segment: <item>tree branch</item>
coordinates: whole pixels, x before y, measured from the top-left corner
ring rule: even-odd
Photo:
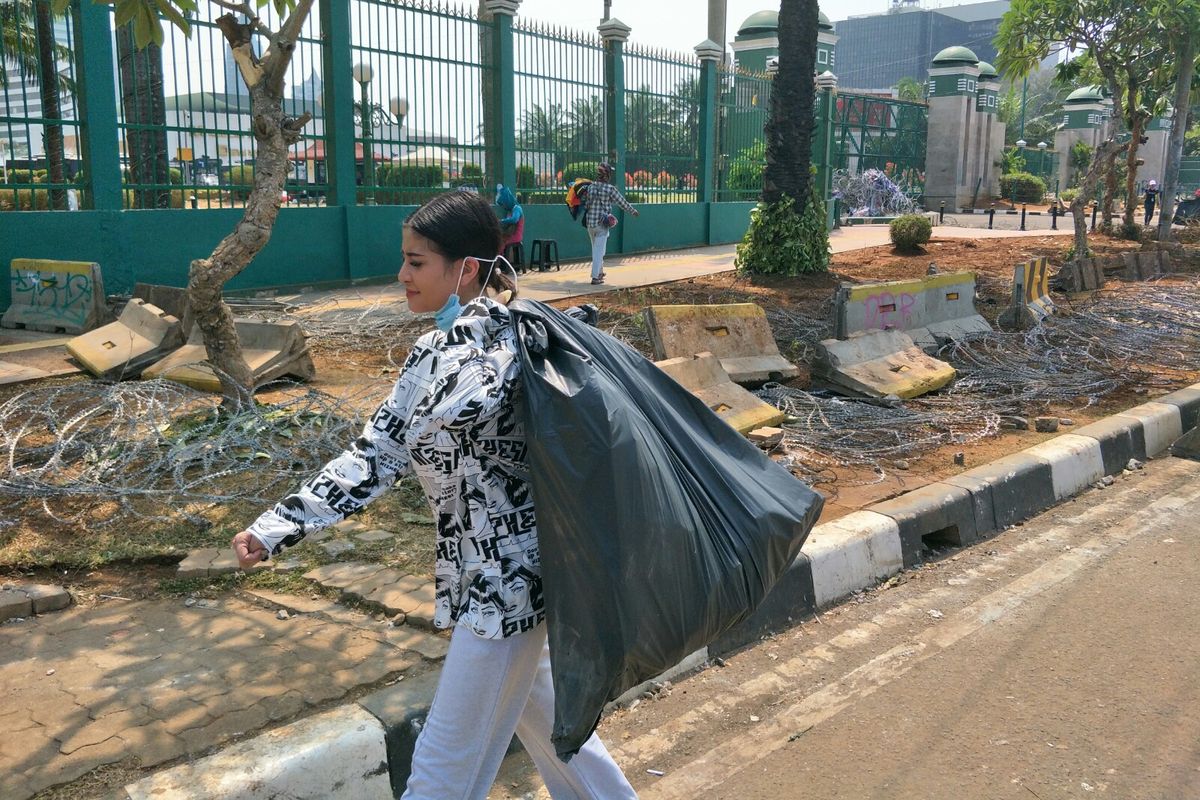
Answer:
[[[224,14],[214,22],[222,32],[230,47],[235,61],[244,80],[248,87],[255,87],[263,79],[263,69],[253,51],[251,44],[251,32],[254,26],[250,23],[240,23],[233,14]]]

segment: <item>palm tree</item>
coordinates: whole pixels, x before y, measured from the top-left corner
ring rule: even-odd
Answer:
[[[566,127],[564,114],[560,104],[552,104],[544,109],[535,103],[532,108],[523,115],[522,129],[518,137],[519,146],[525,149],[548,151],[557,151],[561,145],[564,131]]]
[[[664,153],[672,135],[671,109],[668,103],[656,96],[648,86],[642,86],[639,90],[628,93],[626,99],[626,140],[629,157],[629,167],[631,171],[654,167],[648,159]]]
[[[161,186],[170,182],[161,47],[150,41],[140,51],[135,47],[133,22],[117,27],[117,53],[122,104],[126,126],[126,136],[130,183],[136,186],[152,184]],[[133,196],[133,208],[170,208],[170,188],[135,189]]]
[[[819,8],[816,0],[782,0],[779,17],[779,64],[772,91],[770,112],[766,126],[766,164],[763,195],[764,201],[771,204],[779,202],[785,196],[792,198],[798,215],[802,215],[810,199],[811,177],[810,173],[815,97],[814,81]]]
[[[0,3],[0,87],[8,87],[13,78],[8,71],[15,64],[18,79],[37,84],[41,74],[39,55],[38,31],[34,23],[33,0],[8,0]],[[74,83],[67,71],[54,70],[54,76],[60,95],[73,95]],[[53,41],[51,45],[56,63],[69,62],[73,52],[65,45]]]
[[[574,99],[567,114],[566,139],[564,143],[567,149],[578,154],[590,154],[603,152],[606,120],[602,98],[598,94],[587,97]]]

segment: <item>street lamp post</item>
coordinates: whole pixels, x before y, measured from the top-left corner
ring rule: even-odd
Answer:
[[[373,77],[373,67],[366,63],[358,63],[353,68],[354,79],[361,85],[360,113],[363,136],[364,170],[363,176],[365,195],[364,201],[365,205],[375,205],[375,176],[373,150],[371,139],[372,135],[372,123],[373,111],[369,95],[369,84]]]
[[[1025,150],[1027,146],[1027,143],[1022,137],[1016,141],[1015,145],[1021,153],[1022,160],[1025,161]],[[1013,185],[1013,190],[1012,201],[1014,209],[1016,205],[1016,183],[1014,180]],[[1029,166],[1025,163],[1026,172]]]
[[[1045,157],[1045,153],[1048,146],[1045,141],[1040,141],[1037,145],[1039,152],[1039,176],[1044,179],[1049,178],[1045,170],[1045,165],[1044,161]]]

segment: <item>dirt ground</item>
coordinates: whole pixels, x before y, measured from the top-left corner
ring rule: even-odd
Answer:
[[[1069,240],[1047,236],[1015,239],[932,239],[922,254],[901,255],[885,246],[834,255],[830,273],[796,278],[738,276],[731,272],[587,296],[601,308],[601,326],[651,356],[640,311],[648,304],[755,302],[767,308],[780,308],[816,320],[827,320],[832,293],[839,283],[906,279],[925,275],[932,261],[942,273],[969,269],[979,276],[980,312],[992,321],[1008,301],[1014,264],[1042,255],[1061,265]],[[153,572],[180,559],[188,548],[222,545],[261,509],[238,503],[204,509],[208,524],[170,524],[136,518],[83,535],[78,524],[62,524],[47,517],[38,501],[0,503],[0,515],[16,521],[0,531],[0,574],[16,570],[43,572],[57,565],[77,580],[104,581],[101,566],[143,563]],[[869,470],[833,467],[827,470],[818,488],[828,497],[825,521],[1044,440],[1053,435],[1007,429],[998,435],[968,444],[943,447],[906,459],[905,467],[888,469],[883,476]],[[420,320],[385,341],[368,336],[359,344],[328,346],[317,338],[309,342],[318,373],[311,387],[337,397],[354,395],[357,411],[366,415],[386,392],[412,341],[428,327]],[[408,570],[420,571],[431,567],[424,555],[433,534],[428,526],[394,524],[399,513],[420,511],[420,498],[410,492],[403,499],[378,502],[363,514],[365,524],[400,528],[401,540],[395,552],[377,555]],[[1165,376],[1152,387],[1137,387],[1115,393],[1093,406],[1052,406],[1037,412],[1068,418],[1078,426],[1200,378],[1199,372]],[[1092,244],[1100,256],[1139,246],[1135,243],[1095,236]],[[797,361],[799,345],[777,330],[776,335],[784,355]],[[1192,249],[1190,268],[1200,269],[1200,259]],[[806,373],[792,383],[807,389]],[[559,308],[574,304],[569,298],[554,302]],[[264,392],[259,399],[269,403],[273,395]]]

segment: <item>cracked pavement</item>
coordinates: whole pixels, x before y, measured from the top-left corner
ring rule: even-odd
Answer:
[[[214,606],[185,606],[183,598],[111,603],[0,624],[0,798],[22,800],[48,787],[71,782],[99,766],[119,762],[146,768],[205,752],[233,738],[337,702],[356,689],[433,669],[445,652],[446,640],[425,632],[382,624],[363,614],[347,611],[276,618],[275,610],[226,595]]]

